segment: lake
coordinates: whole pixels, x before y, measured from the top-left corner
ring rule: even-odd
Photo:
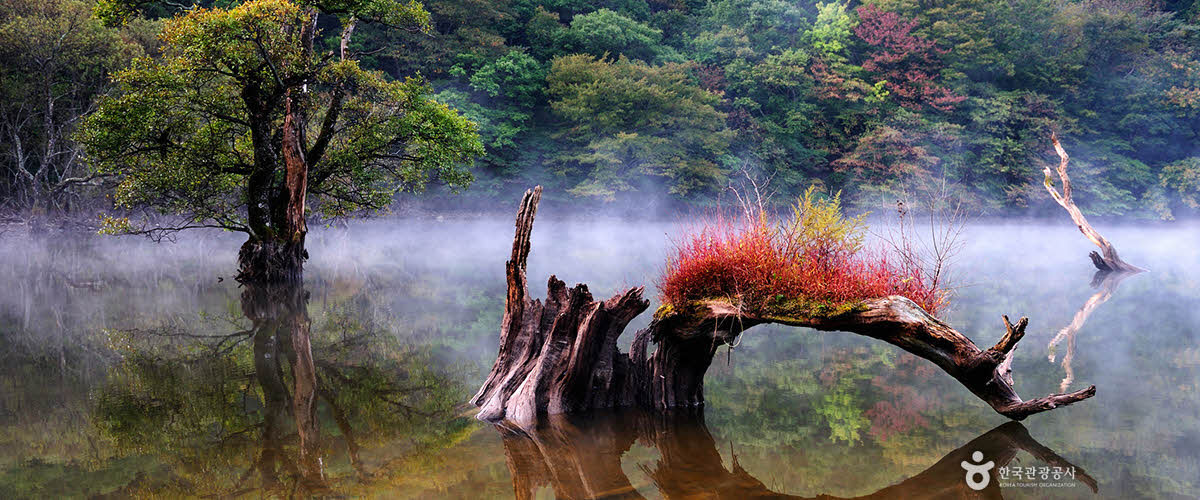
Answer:
[[[655,416],[630,410],[551,418],[535,431],[478,422],[468,401],[495,359],[505,294],[504,265],[511,246],[512,218],[371,220],[312,231],[303,293],[240,289],[233,279],[239,237],[220,233],[181,234],[175,243],[97,236],[39,241],[0,235],[0,498],[93,497],[330,496],[406,498],[709,497],[797,496],[816,497],[1197,498],[1200,483],[1200,226],[1186,223],[1138,226],[1098,226],[1128,261],[1151,271],[1092,287],[1091,244],[1067,221],[970,225],[954,267],[955,295],[942,317],[978,344],[992,345],[1004,332],[1001,314],[1031,319],[1012,366],[1018,391],[1025,399],[1097,385],[1096,397],[1011,424],[934,365],[882,342],[853,334],[769,326],[748,329],[736,349],[721,348],[707,376],[705,409]],[[588,284],[598,298],[643,284],[656,308],[654,284],[678,227],[670,223],[556,219],[546,214],[535,226],[528,272],[531,293],[542,297],[548,275]],[[984,490],[967,489],[961,463],[977,451],[994,464]],[[622,336],[623,349],[650,319],[647,311]]]

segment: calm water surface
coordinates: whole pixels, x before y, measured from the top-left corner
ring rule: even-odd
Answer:
[[[105,236],[45,242],[0,238],[0,498],[124,496],[346,496],[434,498],[551,497],[818,497],[1196,498],[1200,492],[1200,226],[1182,224],[1157,227],[1100,227],[1129,261],[1153,271],[1093,288],[1088,242],[1068,224],[972,226],[955,269],[959,287],[945,319],[980,344],[991,344],[1003,334],[1001,314],[1031,318],[1013,367],[1018,391],[1027,398],[1097,385],[1096,398],[1011,424],[930,363],[864,336],[756,326],[736,349],[719,353],[706,381],[708,405],[701,413],[656,416],[630,411],[553,419],[531,433],[477,422],[465,403],[494,360],[504,296],[503,263],[511,247],[511,219],[376,221],[313,232],[304,291],[240,289],[232,278],[238,238],[220,234],[184,234],[174,245]],[[653,284],[668,247],[669,224],[546,220],[537,224],[528,274],[536,295],[549,275],[588,284],[598,297],[626,287]],[[976,450],[996,464],[986,490],[967,490],[961,465]],[[1011,473],[1019,468],[1073,471],[1074,477],[1029,480]]]

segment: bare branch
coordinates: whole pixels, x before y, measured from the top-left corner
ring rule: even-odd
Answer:
[[[1061,195],[1055,188],[1052,173],[1048,166],[1043,169],[1045,177],[1044,186],[1053,199],[1066,210],[1077,227],[1086,238],[1101,249],[1103,255],[1093,252],[1088,255],[1099,270],[1105,270],[1125,272],[1141,272],[1145,270],[1122,261],[1111,243],[1092,227],[1072,199],[1072,191],[1071,182],[1067,172],[1067,168],[1070,158],[1060,143],[1056,134],[1052,134],[1051,138],[1054,148],[1060,159],[1057,169],[1057,173],[1062,185]]]

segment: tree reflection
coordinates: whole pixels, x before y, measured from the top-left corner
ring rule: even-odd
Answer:
[[[522,499],[533,498],[539,486],[551,486],[557,498],[643,498],[621,468],[621,458],[636,441],[657,449],[661,456],[655,463],[640,465],[660,494],[667,498],[804,498],[775,492],[740,466],[735,455],[730,470],[724,466],[715,441],[704,422],[702,412],[680,412],[662,415],[636,411],[621,411],[587,417],[551,416],[545,424],[532,431],[501,423],[496,426],[502,437],[516,497]],[[901,482],[860,498],[1002,498],[997,469],[1008,465],[1022,450],[1049,466],[1076,467],[1034,439],[1021,423],[1009,422],[985,433],[951,452],[919,474]],[[964,480],[965,474],[962,465],[976,450],[995,463],[988,485],[981,492],[970,489]],[[1098,483],[1077,466],[1076,478],[1096,492]],[[814,498],[830,499],[835,497],[820,495]]]
[[[379,473],[361,461],[359,430],[369,430],[371,441],[384,441],[415,432],[426,425],[444,427],[463,389],[435,368],[425,351],[406,346],[355,313],[352,306],[327,305],[318,328],[309,314],[307,290],[294,286],[247,287],[241,295],[241,312],[250,323],[249,329],[218,335],[173,330],[127,331],[122,350],[125,357],[98,392],[94,419],[103,434],[128,453],[151,454],[172,465],[170,478],[157,484],[131,484],[125,493],[242,495],[253,492],[274,496],[322,496],[343,488],[347,481],[368,482]]]
[[[316,421],[317,382],[310,338],[311,321],[307,309],[307,294],[302,287],[280,286],[250,286],[242,293],[242,312],[252,323],[253,349],[255,376],[263,395],[265,413],[262,435],[262,450],[254,466],[239,480],[238,485],[243,485],[251,471],[258,470],[263,490],[277,490],[281,484],[280,476],[285,474],[293,478],[300,493],[319,493],[328,489],[320,457],[320,428]],[[288,417],[293,419],[299,442],[294,457],[283,448]],[[292,376],[292,391],[290,395],[284,377],[285,365]]]
[[[1097,290],[1074,315],[1071,323],[1060,330],[1048,344],[1048,357],[1050,362],[1054,362],[1057,354],[1057,345],[1065,339],[1067,343],[1067,349],[1062,360],[1062,365],[1065,375],[1060,384],[1060,391],[1064,392],[1074,380],[1074,372],[1072,364],[1074,359],[1076,344],[1076,337],[1079,331],[1096,308],[1110,299],[1123,280],[1140,272],[1107,271],[1101,270],[1094,273],[1090,286]]]

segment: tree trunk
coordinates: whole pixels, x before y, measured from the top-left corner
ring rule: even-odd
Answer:
[[[303,246],[307,230],[305,213],[308,167],[302,147],[301,121],[297,109],[295,89],[289,91],[285,101],[285,111],[282,138],[283,155],[285,167],[286,215],[284,232],[288,241]]]
[[[548,281],[548,294],[545,302],[529,298],[525,271],[532,225],[541,192],[540,186],[531,191],[527,191],[517,217],[517,229],[510,260],[506,263],[508,286],[505,315],[502,320],[500,354],[486,382],[473,399],[475,405],[483,407],[479,418],[492,419],[508,418],[533,423],[542,412],[560,413],[632,405],[632,385],[640,376],[631,372],[630,360],[616,348],[616,340],[629,322],[648,307],[648,301],[641,299],[642,288],[635,288],[603,302],[594,301],[586,285],[578,285],[568,291],[564,282],[553,276]]]
[[[308,166],[302,146],[301,118],[297,109],[295,90],[289,90],[284,98],[284,117],[282,129],[282,157],[285,169],[283,191],[280,196],[267,196],[268,203],[283,203],[282,218],[275,218],[272,230],[265,229],[262,224],[254,224],[256,213],[251,213],[252,229],[258,227],[239,251],[239,270],[237,281],[244,283],[287,283],[299,285],[302,281],[304,260],[309,256],[304,248],[307,230],[305,211],[308,174]],[[256,197],[252,194],[263,188],[253,188],[256,179],[251,178],[251,204]],[[259,214],[257,218],[265,218],[266,214]],[[266,152],[261,152],[265,156],[274,157]]]
[[[1056,152],[1060,158],[1060,162],[1057,168],[1057,173],[1062,183],[1062,190],[1061,194],[1054,189],[1052,174],[1049,167],[1044,167],[1044,184],[1047,190],[1054,200],[1067,211],[1079,230],[1093,243],[1099,247],[1103,253],[1090,252],[1089,256],[1096,268],[1101,271],[1129,273],[1142,272],[1146,270],[1127,263],[1120,258],[1112,244],[1091,226],[1080,210],[1073,202],[1071,182],[1066,170],[1069,162],[1069,157],[1056,135],[1052,135],[1052,141]]]
[[[242,283],[258,283],[262,284],[279,283],[301,283],[303,279],[303,262],[309,257],[302,241],[295,243],[291,241],[278,239],[260,239],[253,236],[242,245],[238,255],[239,271],[236,279]]]
[[[244,283],[284,283],[298,285],[302,282],[304,260],[308,257],[305,247],[307,229],[305,209],[309,167],[305,145],[306,118],[301,103],[306,86],[276,81],[281,88],[276,92],[266,92],[256,84],[242,89],[242,99],[251,113],[252,142],[254,146],[255,164],[248,184],[248,224],[252,235],[240,250],[238,281]],[[294,27],[300,30],[301,50],[305,60],[312,57],[317,18],[316,8],[307,8],[301,25]],[[282,124],[278,133],[279,143],[275,142],[269,126],[275,113],[282,104]],[[284,169],[282,186],[274,185],[274,179],[281,160]]]
[[[985,350],[905,297],[893,296],[862,301],[848,313],[826,317],[761,317],[746,313],[724,300],[701,301],[656,317],[649,327],[636,333],[630,354],[620,353],[615,341],[628,323],[648,307],[641,287],[632,288],[603,302],[595,301],[583,283],[568,290],[565,283],[551,276],[545,303],[529,297],[525,273],[532,227],[541,191],[540,186],[524,195],[518,214],[511,257],[506,264],[508,292],[498,355],[492,370],[472,402],[481,408],[479,419],[505,420],[531,428],[545,415],[635,405],[661,410],[696,407],[703,404],[703,378],[719,345],[730,343],[747,328],[764,323],[780,323],[828,331],[848,331],[883,340],[935,363],[1001,414],[1016,420],[1093,396],[1096,387],[1024,401],[1013,390],[1010,366],[1012,353],[1025,332],[1026,318],[1013,325],[1004,317],[1007,331],[996,345]],[[646,356],[651,341],[659,346],[652,355]]]

